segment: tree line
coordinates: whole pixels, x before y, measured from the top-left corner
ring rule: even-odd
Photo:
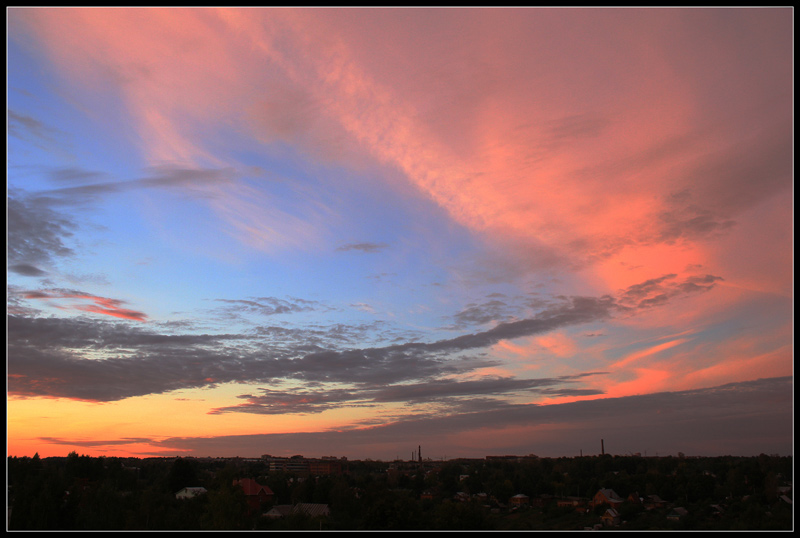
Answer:
[[[177,530],[324,529],[381,530],[420,529],[574,529],[597,523],[604,508],[590,509],[580,514],[573,509],[557,507],[552,500],[565,497],[590,498],[601,488],[612,489],[622,497],[656,495],[673,505],[687,508],[689,515],[678,523],[666,521],[665,511],[648,511],[632,503],[620,508],[628,529],[792,529],[792,507],[780,498],[784,486],[792,481],[793,458],[763,455],[749,458],[726,456],[710,458],[614,456],[609,455],[568,458],[528,458],[523,461],[459,460],[426,463],[422,466],[405,462],[349,461],[342,474],[315,476],[270,470],[267,462],[232,459],[206,460],[191,458],[135,458],[93,457],[73,452],[61,458],[11,457],[7,459],[9,518],[9,530]],[[320,519],[297,514],[275,520],[262,516],[272,505],[300,503],[327,504],[331,515]],[[238,478],[252,478],[271,489],[275,496],[256,510],[249,505],[241,488],[233,485]],[[514,510],[508,500],[520,492],[534,500],[546,498],[552,501]],[[208,493],[182,501],[174,496],[181,488],[203,486]]]

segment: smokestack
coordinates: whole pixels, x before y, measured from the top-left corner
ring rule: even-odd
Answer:
[[[604,441],[605,440],[601,439],[601,454],[604,455]]]
[[[419,445],[418,448],[418,458],[420,463],[422,463],[421,450],[421,445]]]

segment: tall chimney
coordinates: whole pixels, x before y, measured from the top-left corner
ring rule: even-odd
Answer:
[[[604,455],[604,441],[605,440],[601,439],[601,454]]]
[[[421,450],[421,445],[419,445],[418,448],[418,458],[420,463],[422,463]]]

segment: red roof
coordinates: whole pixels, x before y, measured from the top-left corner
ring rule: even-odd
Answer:
[[[244,491],[245,495],[252,496],[250,495],[256,496],[261,495],[263,490],[264,495],[273,495],[274,493],[269,487],[258,484],[254,479],[246,478],[238,480],[234,480],[234,485],[238,485],[242,487]]]

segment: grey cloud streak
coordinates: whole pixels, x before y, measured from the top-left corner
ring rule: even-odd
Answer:
[[[381,243],[363,242],[361,243],[351,243],[343,245],[337,248],[336,251],[360,251],[366,253],[370,253],[379,251],[384,249],[388,247],[386,243]]]
[[[33,265],[24,263],[15,264],[8,267],[9,270],[17,274],[24,276],[30,276],[37,277],[49,274],[45,271],[44,271]]]
[[[190,187],[195,187],[229,181],[240,177],[240,173],[232,168],[223,168],[219,169],[211,168],[185,168],[173,166],[161,166],[148,168],[146,176],[129,180],[100,182],[48,190],[37,194],[38,198],[46,200],[52,203],[72,204],[85,202],[88,198],[142,188],[165,188],[180,187],[186,192],[192,192]],[[68,176],[73,178],[90,177],[90,172],[81,172],[77,170],[70,170]],[[208,196],[194,190],[193,195]]]
[[[239,405],[214,409],[209,413],[243,412],[259,414],[314,413],[345,406],[366,406],[392,402],[403,402],[407,404],[428,403],[441,403],[448,409],[462,408],[465,401],[461,397],[467,397],[470,401],[481,396],[490,396],[536,393],[552,395],[597,395],[603,392],[595,390],[557,387],[566,383],[571,383],[590,375],[601,375],[606,372],[593,372],[577,375],[535,379],[495,378],[461,381],[450,379],[434,379],[408,384],[361,386],[356,389],[284,390],[260,389],[261,395],[242,395],[238,397],[248,402]],[[504,404],[500,402],[489,402],[484,400],[482,404],[484,409]]]
[[[620,313],[629,315],[639,308],[660,304],[684,295],[711,290],[719,276],[692,277],[675,283],[671,274],[622,291],[620,302],[612,297],[562,297],[532,318],[499,324],[488,330],[432,342],[409,342],[389,346],[358,349],[309,351],[305,344],[286,345],[264,342],[257,333],[210,335],[169,335],[121,322],[96,321],[83,318],[33,318],[17,315],[8,315],[8,391],[12,395],[61,397],[97,401],[112,401],[130,397],[232,382],[268,383],[278,379],[291,379],[308,383],[341,383],[369,387],[435,380],[439,376],[462,373],[496,364],[493,360],[477,355],[459,355],[485,348],[503,340],[544,333],[561,328],[593,322],[602,322]],[[437,388],[441,391],[450,387],[445,383]],[[405,395],[414,399],[412,391]]]

